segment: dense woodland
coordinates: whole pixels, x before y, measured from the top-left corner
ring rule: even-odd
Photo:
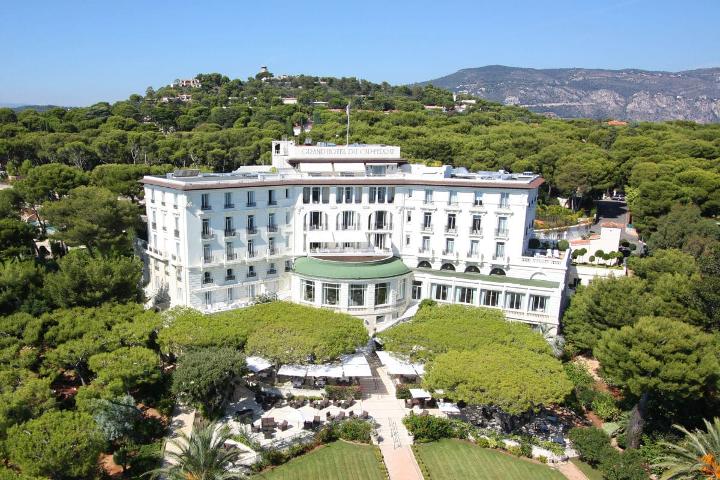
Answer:
[[[555,342],[553,351],[540,336],[522,325],[506,324],[496,311],[423,307],[416,321],[383,334],[388,347],[429,362],[427,386],[444,388],[462,401],[494,403],[515,414],[544,402],[563,403],[581,413],[592,411],[617,427],[612,433],[622,447],[638,448],[643,456],[626,472],[621,464],[632,457],[612,455],[605,478],[641,479],[666,449],[663,440],[680,444],[683,435],[670,427],[675,422],[692,429],[718,412],[720,332],[720,125],[699,125],[689,122],[645,123],[616,126],[593,120],[553,121],[518,108],[479,101],[458,113],[450,93],[433,87],[397,87],[344,78],[293,77],[277,79],[265,74],[242,82],[213,74],[199,76],[201,88],[163,88],[113,104],[100,103],[87,108],[15,111],[0,108],[0,160],[13,186],[0,192],[0,478],[95,478],[99,453],[113,456],[131,478],[155,466],[167,417],[177,397],[195,405],[210,417],[218,413],[231,380],[244,372],[244,354],[261,354],[280,362],[331,358],[368,340],[357,319],[340,315],[329,320],[311,310],[278,302],[211,317],[181,309],[162,314],[143,308],[141,261],[134,255],[133,239],[142,233],[142,191],[137,181],[143,174],[160,174],[185,165],[226,172],[242,165],[269,162],[271,140],[292,134],[293,125],[313,126],[297,140],[341,142],[345,134],[345,105],[351,104],[351,142],[399,144],[405,157],[415,162],[442,162],[477,170],[538,171],[545,177],[541,208],[558,214],[557,197],[572,197],[574,208],[592,209],[592,200],[612,188],[625,191],[636,227],[648,242],[647,255],[628,259],[634,276],[598,281],[577,290],[563,318],[564,345]],[[596,358],[611,393],[597,389],[593,379],[573,359],[579,354]],[[297,96],[297,105],[283,105],[281,97]],[[290,316],[296,328],[283,328]],[[179,95],[192,95],[191,101],[179,101]],[[592,464],[591,446],[584,457]]]

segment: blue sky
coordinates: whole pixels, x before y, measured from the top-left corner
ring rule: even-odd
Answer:
[[[179,77],[191,77],[200,72],[221,72],[233,78],[245,78],[256,73],[261,65],[267,65],[273,73],[353,76],[398,84],[432,79],[464,68],[495,64],[541,68],[564,67],[633,68],[676,70],[720,66],[720,0],[495,1],[339,1],[179,1],[127,0],[105,1],[59,1],[9,0],[0,10],[0,102],[76,105],[86,105],[102,100],[115,101],[145,90],[147,86],[159,87]]]

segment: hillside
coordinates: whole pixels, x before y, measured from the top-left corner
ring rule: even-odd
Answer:
[[[688,120],[705,123],[720,121],[720,68],[671,72],[635,70],[614,70],[571,68],[561,69],[537,69],[496,66],[463,69],[449,75],[422,83],[435,85],[457,92],[469,93],[485,99],[511,105],[521,105],[533,111],[568,118],[588,117],[601,119],[606,118],[643,121]]]

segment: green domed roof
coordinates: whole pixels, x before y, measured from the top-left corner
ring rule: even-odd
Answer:
[[[294,261],[294,272],[304,276],[322,278],[344,280],[356,280],[375,279],[393,277],[407,274],[412,271],[397,257],[389,257],[376,260],[356,261],[341,261],[311,257],[300,257]]]

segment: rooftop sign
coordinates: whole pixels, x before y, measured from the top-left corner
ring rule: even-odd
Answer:
[[[400,159],[400,147],[395,146],[375,145],[371,145],[355,146],[352,145],[348,146],[291,146],[288,157],[291,159],[315,159],[322,158],[335,159],[339,158],[356,159]]]

